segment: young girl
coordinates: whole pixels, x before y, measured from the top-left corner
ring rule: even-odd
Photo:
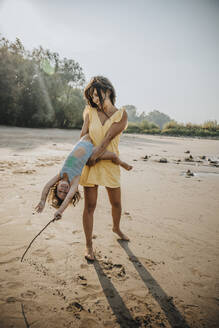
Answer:
[[[78,186],[80,178],[81,173],[83,168],[86,164],[95,149],[95,148],[88,134],[87,134],[79,140],[65,161],[63,166],[60,172],[47,183],[43,189],[40,202],[38,204],[35,209],[39,213],[43,211],[48,194],[49,194],[49,199],[53,207],[58,208],[54,215],[54,219],[58,220],[62,218],[62,214],[71,201],[74,206],[80,198],[80,195],[78,191]],[[111,160],[115,164],[122,166],[125,170],[131,170],[132,166],[120,160],[118,156],[114,153],[106,150],[97,161],[102,160]]]

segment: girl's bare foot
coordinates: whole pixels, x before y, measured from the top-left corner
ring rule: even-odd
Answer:
[[[117,229],[113,228],[112,231],[118,235],[121,239],[126,241],[130,241],[131,240],[127,237],[129,236],[127,236],[123,233],[122,232],[120,229]]]
[[[94,257],[93,247],[91,246],[86,246],[85,257],[86,259],[90,261],[94,261],[95,258]]]
[[[114,157],[112,158],[112,162],[123,167],[123,168],[127,170],[130,170],[134,167],[125,162],[120,160],[120,158],[114,154]]]
[[[134,167],[130,165],[125,162],[121,162],[121,164],[120,165],[125,169],[129,171],[130,170]]]

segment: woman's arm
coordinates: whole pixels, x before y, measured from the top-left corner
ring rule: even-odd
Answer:
[[[47,182],[47,183],[44,187],[42,191],[41,198],[40,202],[39,202],[35,208],[35,210],[39,213],[43,211],[48,194],[50,189],[60,178],[60,174],[58,174],[55,176]]]
[[[79,179],[80,181],[80,176],[76,176],[74,179],[74,181],[70,188],[70,189],[64,200],[59,208],[54,214],[54,219],[58,220],[61,219],[62,215],[64,211],[72,200],[72,199],[74,195],[78,189]]]
[[[100,145],[96,147],[95,151],[94,151],[89,160],[88,163],[90,166],[95,164],[96,159],[102,155],[113,138],[122,132],[125,128],[127,124],[128,118],[127,112],[125,111],[124,110],[123,115],[120,121],[116,123],[113,123],[107,132]]]
[[[81,138],[88,133],[89,133],[89,114],[86,114],[83,125],[81,131],[80,138]]]

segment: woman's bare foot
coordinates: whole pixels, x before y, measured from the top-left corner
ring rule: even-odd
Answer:
[[[95,257],[94,256],[93,247],[91,246],[86,246],[85,257],[86,259],[90,261],[94,261]]]
[[[123,233],[122,232],[120,229],[117,229],[113,228],[112,231],[118,235],[121,239],[126,241],[130,241],[131,240],[127,237],[129,236],[127,236]]]
[[[121,161],[120,165],[125,169],[129,171],[130,170],[134,167],[128,164],[129,163],[123,162]]]

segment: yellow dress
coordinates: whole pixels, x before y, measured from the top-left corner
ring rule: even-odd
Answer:
[[[95,185],[99,185],[108,187],[113,188],[120,187],[120,166],[115,164],[109,160],[101,160],[93,166],[89,167],[86,164],[82,171],[80,182],[81,185],[91,187]],[[121,120],[125,108],[123,108],[114,113],[103,125],[100,121],[96,108],[94,108],[86,105],[83,116],[85,117],[88,112],[89,118],[89,135],[93,142],[94,146],[98,146],[102,141],[106,133],[112,124]],[[118,146],[121,133],[113,138],[106,149],[115,153],[119,156]]]

